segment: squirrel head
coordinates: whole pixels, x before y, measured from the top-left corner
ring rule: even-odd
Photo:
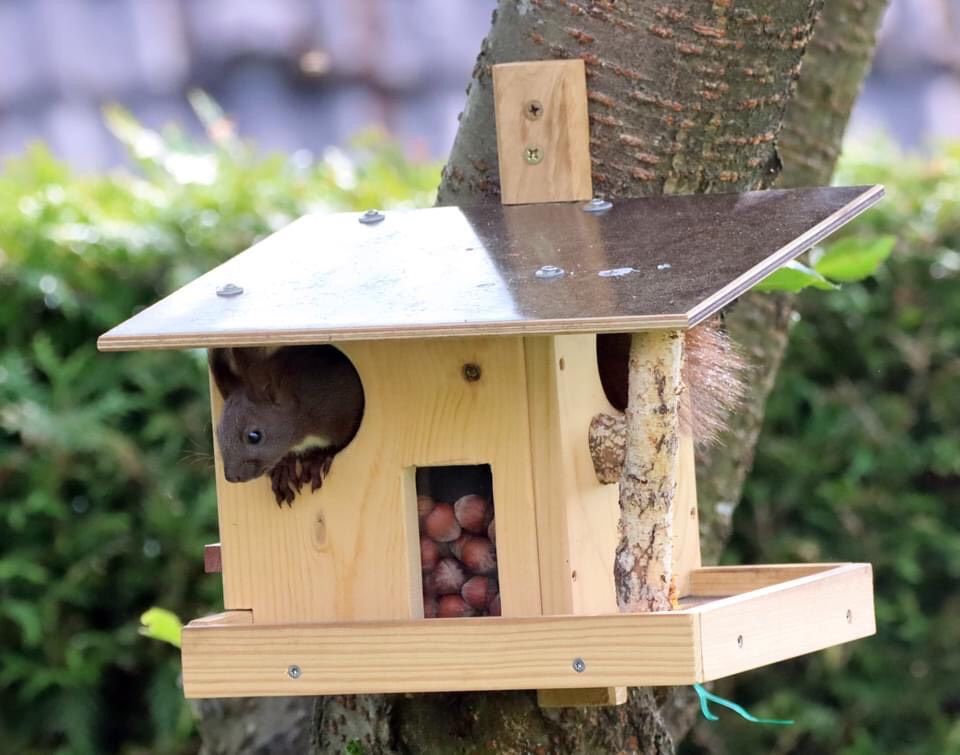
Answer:
[[[244,482],[252,480],[270,471],[290,450],[299,440],[297,428],[298,408],[296,398],[278,383],[277,370],[271,368],[270,359],[272,351],[264,349],[210,349],[209,362],[214,380],[224,400],[223,409],[217,429],[217,439],[224,467],[224,476],[230,482]]]

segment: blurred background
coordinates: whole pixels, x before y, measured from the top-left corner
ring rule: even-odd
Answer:
[[[495,3],[491,0],[0,0],[0,546],[0,743],[13,753],[191,753],[199,747],[190,709],[181,698],[176,649],[138,634],[139,615],[156,605],[187,619],[219,608],[219,579],[202,574],[202,544],[217,540],[203,353],[97,354],[94,338],[133,312],[307,210],[430,204],[456,126],[470,72]],[[885,183],[890,197],[848,232],[866,240],[896,236],[896,253],[873,278],[832,293],[802,294],[800,318],[771,405],[726,562],[864,560],[875,564],[878,632],[874,638],[726,680],[715,689],[763,716],[797,719],[794,727],[759,727],[726,716],[720,724],[701,723],[685,746],[686,753],[960,753],[960,433],[960,33],[960,0],[894,0],[885,16],[874,64],[848,130],[839,182]]]
[[[83,171],[102,170],[125,160],[123,148],[103,125],[101,106],[119,102],[150,128],[176,121],[194,136],[202,136],[203,129],[185,100],[187,89],[200,87],[214,97],[236,122],[239,132],[265,150],[321,152],[326,146],[341,145],[361,128],[374,124],[384,127],[414,154],[442,158],[452,143],[466,85],[496,0],[271,0],[1,0],[0,13],[0,156],[20,153],[32,140],[43,139],[55,154]],[[922,148],[932,139],[960,135],[960,3],[955,0],[893,0],[884,21],[873,68],[850,124],[850,135],[860,137],[880,128],[910,150]]]

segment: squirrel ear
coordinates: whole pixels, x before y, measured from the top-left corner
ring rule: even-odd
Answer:
[[[225,399],[242,384],[233,349],[208,349],[208,363],[215,383],[221,395]]]

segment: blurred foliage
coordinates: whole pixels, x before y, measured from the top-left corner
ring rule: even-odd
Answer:
[[[807,288],[836,291],[838,282],[858,282],[874,274],[876,270],[890,255],[896,242],[896,236],[889,235],[866,239],[858,235],[844,237],[812,250],[810,254],[813,261],[813,267],[796,260],[790,261],[763,280],[753,289],[762,292],[784,292],[797,293]]]
[[[141,615],[141,620],[140,634],[159,641],[166,642],[179,648],[181,644],[183,624],[181,619],[172,611],[157,607],[152,607]]]
[[[846,242],[877,253],[876,240],[890,234],[898,238],[895,251],[875,277],[828,295],[816,292],[800,295],[800,317],[767,412],[752,474],[734,518],[734,539],[724,559],[730,563],[865,561],[874,564],[877,636],[719,682],[712,689],[745,705],[759,715],[797,719],[795,727],[759,727],[733,719],[699,726],[685,753],[769,753],[797,755],[811,753],[934,755],[960,752],[960,431],[960,162],[960,144],[949,147],[936,159],[926,161],[902,156],[887,143],[846,154],[837,181],[844,184],[884,183],[889,196],[847,229]]]
[[[120,110],[109,110],[108,123],[136,158],[137,174],[77,177],[40,147],[5,165],[0,181],[0,487],[0,740],[4,753],[182,752],[194,749],[190,716],[178,685],[179,657],[168,644],[143,640],[135,618],[156,603],[190,618],[220,607],[219,579],[203,575],[203,544],[217,539],[204,352],[96,353],[96,337],[143,307],[303,213],[431,203],[440,167],[413,163],[380,135],[364,134],[347,152],[331,151],[318,160],[303,152],[289,157],[261,157],[234,137],[230,122],[201,94],[192,99],[214,145],[192,145],[179,131],[149,132]]]

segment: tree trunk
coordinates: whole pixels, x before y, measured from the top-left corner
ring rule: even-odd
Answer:
[[[869,65],[881,16],[888,0],[833,0],[826,4],[804,60],[796,94],[789,104],[777,145],[784,166],[776,184],[782,188],[829,184],[841,146],[843,133]],[[708,564],[716,561],[729,536],[733,512],[754,455],[754,448],[762,426],[763,409],[785,352],[793,316],[793,296],[747,294],[732,311],[726,322],[731,338],[744,349],[752,361],[753,394],[741,413],[731,418],[730,428],[715,446],[704,449],[698,459],[697,478],[703,557]]]
[[[498,200],[498,174],[490,65],[507,61],[583,57],[587,67],[595,193],[612,197],[753,189],[771,186],[786,158],[785,186],[828,181],[842,133],[870,55],[876,24],[886,0],[833,0],[825,10],[795,95],[795,83],[821,0],[678,0],[672,3],[647,0],[500,0],[490,34],[481,47],[457,137],[439,189],[439,203],[468,205]],[[616,708],[540,710],[532,692],[320,698],[317,702],[313,749],[317,752],[411,753],[528,752],[611,752],[670,753],[695,720],[694,698],[689,688],[672,689],[631,689],[627,704]],[[702,456],[699,479],[704,552],[707,557],[718,553],[753,452],[765,402],[786,344],[792,309],[787,298],[747,296],[726,319],[732,335],[756,364],[745,411],[734,418],[721,443]],[[228,752],[205,733],[208,752]],[[783,124],[783,149],[778,157],[777,142]]]

